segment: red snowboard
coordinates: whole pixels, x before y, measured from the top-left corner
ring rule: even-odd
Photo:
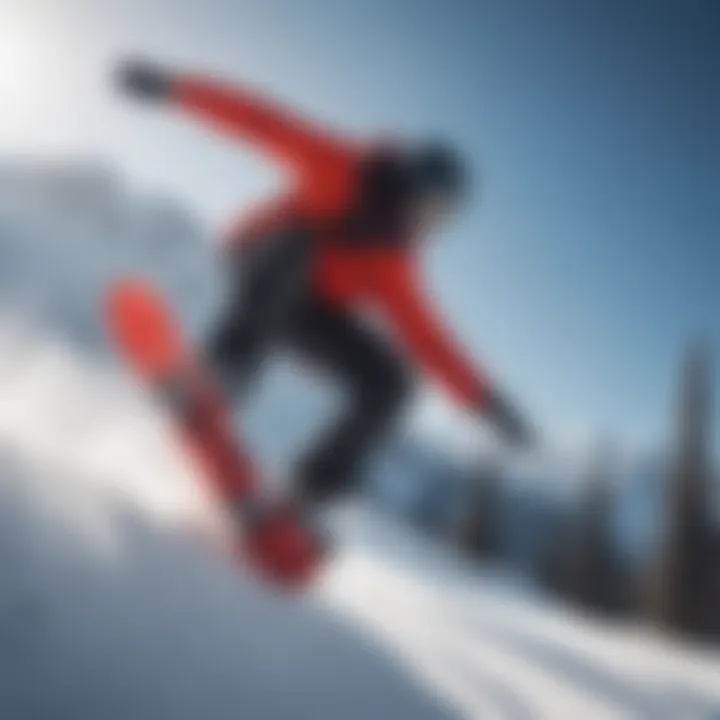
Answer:
[[[113,283],[107,294],[107,322],[119,354],[166,407],[177,429],[180,442],[214,492],[238,519],[241,546],[253,565],[263,573],[285,584],[300,585],[310,580],[320,563],[314,541],[297,520],[287,513],[281,513],[256,525],[239,521],[251,512],[261,486],[260,474],[240,445],[230,413],[197,360],[171,309],[157,290],[148,283],[137,279],[126,279]]]

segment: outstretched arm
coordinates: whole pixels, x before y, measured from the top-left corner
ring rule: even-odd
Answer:
[[[491,382],[484,372],[468,358],[464,350],[448,332],[443,321],[428,301],[418,282],[413,264],[406,256],[399,255],[379,263],[377,275],[381,300],[387,314],[400,336],[401,340],[418,362],[462,404],[471,410],[483,415],[510,441],[517,444],[526,444],[530,439],[531,431],[524,419],[508,400]]]
[[[295,116],[266,99],[261,94],[199,76],[168,72],[141,61],[129,61],[120,66],[118,76],[120,87],[135,97],[146,100],[168,102],[213,125],[224,132],[255,145],[281,162],[303,172],[311,173],[319,169],[328,169],[336,163],[346,163],[351,153],[351,146],[323,129]]]

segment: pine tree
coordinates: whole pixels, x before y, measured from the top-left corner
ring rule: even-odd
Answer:
[[[663,517],[661,542],[652,568],[645,612],[649,619],[663,627],[687,631],[700,631],[704,623],[707,582],[706,572],[712,555],[710,514],[711,494],[709,446],[711,397],[709,352],[702,346],[697,344],[688,351],[683,370],[680,400],[677,447],[674,465],[670,472]]]
[[[580,505],[576,528],[572,568],[571,572],[574,598],[579,602],[593,608],[607,610],[614,604],[617,578],[612,540],[612,522],[615,505],[615,497],[611,471],[611,452],[606,444],[602,444],[594,456]]]

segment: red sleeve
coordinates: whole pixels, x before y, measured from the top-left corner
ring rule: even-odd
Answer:
[[[256,93],[200,77],[188,76],[177,79],[173,98],[178,105],[196,116],[211,123],[227,133],[253,143],[278,160],[302,172],[311,174],[335,164],[348,162],[352,153],[351,146],[342,142],[330,133],[293,116]]]
[[[416,359],[426,370],[463,404],[471,408],[482,409],[489,395],[489,382],[484,373],[471,362],[465,351],[447,330],[445,323],[429,302],[419,283],[414,265],[410,258],[403,255],[396,255],[390,258],[384,258],[377,268],[378,290],[378,299],[398,333],[401,340]]]

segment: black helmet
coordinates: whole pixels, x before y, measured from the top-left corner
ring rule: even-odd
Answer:
[[[411,151],[411,164],[414,183],[419,193],[437,193],[461,200],[468,193],[470,180],[468,171],[462,158],[454,148],[444,143],[436,141],[432,141],[421,144]]]

